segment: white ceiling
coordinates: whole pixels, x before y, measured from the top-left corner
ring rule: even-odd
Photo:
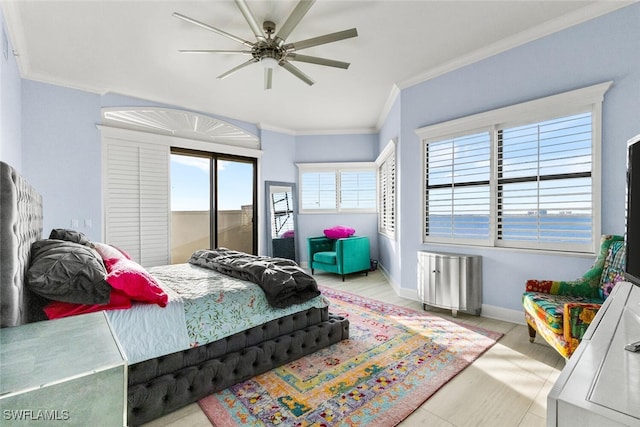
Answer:
[[[290,35],[288,43],[356,27],[359,37],[298,51],[303,54],[350,62],[348,70],[297,62],[296,66],[317,82],[312,87],[307,85],[282,68],[274,74],[273,90],[263,90],[263,70],[259,64],[253,64],[222,80],[215,77],[249,59],[234,55],[178,53],[178,49],[243,49],[242,44],[172,17],[174,11],[253,42],[253,33],[234,2],[229,0],[188,1],[184,0],[126,1],[109,0],[57,1],[10,0],[1,2],[8,30],[22,77],[98,93],[116,93],[257,124],[263,128],[295,134],[369,132],[377,130],[398,90],[403,88],[629,4],[621,1],[358,1],[318,0]],[[280,26],[296,5],[296,1],[248,1],[259,24],[268,19]]]

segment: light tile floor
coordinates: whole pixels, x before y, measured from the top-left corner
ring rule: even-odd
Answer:
[[[540,338],[532,345],[528,339],[527,326],[470,315],[458,312],[457,320],[505,334],[500,341],[462,372],[443,387],[411,415],[401,423],[401,427],[425,426],[440,427],[484,426],[489,427],[542,427],[546,425],[546,397],[565,364],[564,359]],[[319,284],[421,311],[421,303],[399,297],[379,270],[365,275],[349,275],[343,283],[338,275],[317,272],[315,277]],[[173,427],[183,426],[206,427],[212,425],[197,404],[192,404],[146,425],[152,427],[168,426]],[[453,318],[450,311],[433,308],[432,312],[449,319]]]

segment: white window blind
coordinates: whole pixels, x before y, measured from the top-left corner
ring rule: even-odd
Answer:
[[[426,193],[425,198],[425,227],[426,235],[434,239],[485,240],[489,238],[490,222],[490,180],[491,140],[489,131],[429,142],[425,146]]]
[[[375,163],[325,163],[323,164],[298,164],[299,169],[300,197],[301,202],[300,207],[301,213],[318,212],[375,212],[377,188]]]
[[[167,146],[146,144],[114,139],[105,139],[104,175],[105,207],[105,241],[128,252],[134,260],[147,267],[169,263],[169,151]]]
[[[374,170],[367,171],[341,171],[339,184],[340,186],[340,207],[342,210],[346,209],[357,210],[361,209],[372,210],[376,209],[376,175]]]
[[[335,210],[337,207],[337,200],[336,173],[332,171],[327,172],[306,172],[302,174],[301,187],[301,206],[303,210]]]
[[[376,161],[378,168],[377,172],[378,176],[378,229],[380,233],[393,237],[395,236],[396,184],[396,169],[395,142],[391,141]]]
[[[498,239],[505,241],[537,242],[551,244],[582,244],[591,242],[593,225],[592,182],[592,115],[588,112],[522,126],[505,128],[498,130]]]

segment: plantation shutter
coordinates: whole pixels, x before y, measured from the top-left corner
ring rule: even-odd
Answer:
[[[376,205],[376,174],[374,170],[367,171],[340,171],[340,209],[375,209]]]
[[[520,126],[501,129],[498,133],[498,239],[502,241],[514,241],[557,248],[557,244],[568,245],[574,244],[590,246],[592,242],[593,212],[592,190],[592,114],[588,112]]]
[[[395,231],[395,178],[396,174],[395,153],[393,152],[385,158],[379,166],[378,170],[379,190],[379,210],[378,214],[379,222],[379,230],[384,233],[393,235]]]
[[[336,174],[333,170],[328,172],[304,172],[302,175],[302,180],[301,205],[303,210],[325,210],[323,209],[334,210],[337,208],[336,185]]]
[[[425,238],[432,241],[452,239],[461,240],[470,240],[489,239],[490,231],[490,177],[491,139],[489,131],[437,141],[428,141],[425,146],[425,178],[426,182],[425,207]]]
[[[104,165],[105,241],[128,252],[134,260],[147,267],[169,263],[169,161],[169,151],[167,146],[147,144],[108,138],[105,142]]]

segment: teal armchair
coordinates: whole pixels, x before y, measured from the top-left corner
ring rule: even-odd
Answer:
[[[331,239],[323,236],[321,237],[311,237],[307,239],[308,247],[308,261],[313,275],[316,269],[341,274],[343,282],[346,274],[364,271],[368,273],[370,266],[370,245],[368,237],[364,236],[353,236],[345,238],[335,239]]]

